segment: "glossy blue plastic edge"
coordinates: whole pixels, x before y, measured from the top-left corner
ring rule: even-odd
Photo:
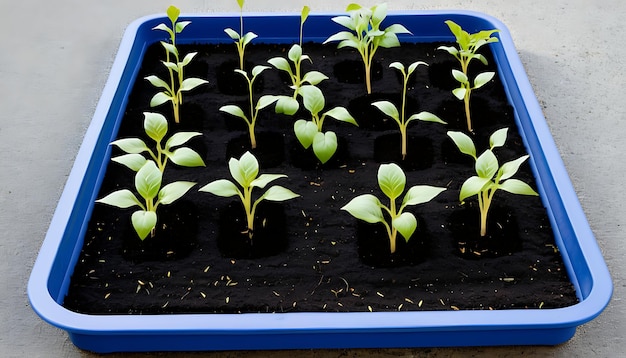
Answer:
[[[496,19],[485,14],[467,11],[408,11],[389,14],[387,23],[403,23],[415,35],[402,37],[401,41],[453,41],[444,20],[452,19],[469,32],[497,28],[500,41],[491,45],[501,78],[515,111],[515,118],[530,155],[530,164],[537,178],[537,186],[553,226],[557,243],[579,298],[579,303],[565,308],[483,311],[245,314],[190,314],[139,316],[117,315],[83,315],[61,307],[80,248],[96,195],[110,157],[109,143],[114,139],[146,47],[163,38],[151,28],[166,20],[161,16],[146,16],[130,24],[123,38],[109,77],[61,197],[28,282],[28,294],[32,307],[43,320],[68,332],[76,347],[97,352],[128,351],[182,351],[325,348],[480,346],[491,345],[552,345],[564,342],[573,337],[576,327],[598,316],[609,302],[613,288],[609,272],[578,200],[506,26]],[[245,28],[260,35],[256,42],[294,43],[300,16],[292,14],[246,14]],[[222,29],[238,25],[238,14],[204,14],[183,16],[192,22],[179,39],[179,43],[210,42],[230,43]],[[305,26],[306,40],[321,41],[341,29],[329,19],[337,14],[311,14]]]

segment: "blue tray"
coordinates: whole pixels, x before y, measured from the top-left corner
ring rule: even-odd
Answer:
[[[515,117],[520,133],[531,156],[530,163],[537,179],[537,186],[553,227],[556,241],[579,299],[579,303],[565,308],[509,310],[335,313],[235,314],[187,314],[140,316],[118,315],[84,315],[67,310],[62,305],[72,273],[83,243],[83,238],[110,155],[110,142],[114,140],[145,51],[149,45],[162,39],[162,32],[151,30],[154,26],[168,20],[161,16],[149,16],[137,20],[129,26],[123,38],[108,80],[71,172],[30,277],[28,292],[33,309],[47,322],[68,332],[74,344],[83,349],[99,352],[124,351],[175,351],[322,348],[411,347],[509,345],[550,345],[562,343],[574,335],[576,327],[596,317],[608,305],[612,292],[612,284],[608,270],[577,198],[506,27],[498,20],[480,13],[461,11],[392,12],[388,17],[390,22],[403,24],[414,32],[415,36],[402,36],[402,41],[426,42],[454,40],[443,21],[451,19],[470,32],[497,28],[500,41],[490,45],[507,95],[514,108]],[[193,21],[178,38],[179,43],[232,43],[223,32],[224,28],[238,25],[238,14],[182,16]],[[298,38],[286,36],[299,26],[299,14],[246,14],[246,27],[261,35],[257,42],[274,43],[294,43]],[[341,29],[330,19],[334,14],[312,14],[306,22],[306,40],[320,42]]]

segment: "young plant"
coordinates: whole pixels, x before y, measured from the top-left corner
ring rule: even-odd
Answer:
[[[140,239],[143,240],[150,234],[154,237],[154,231],[158,222],[157,211],[158,206],[170,204],[182,197],[188,190],[197,183],[182,181],[173,182],[162,187],[162,173],[157,166],[155,162],[151,160],[147,160],[135,174],[135,187],[138,194],[143,200],[137,198],[134,193],[127,189],[118,190],[95,202],[106,204],[124,209],[136,206],[140,208],[132,214],[131,219],[132,225]]]
[[[462,132],[449,131],[447,134],[454,142],[462,153],[469,155],[475,160],[475,170],[477,175],[469,178],[464,182],[461,188],[459,199],[462,203],[467,198],[477,194],[480,213],[480,236],[487,236],[487,218],[492,201],[495,194],[498,188],[513,194],[537,196],[538,194],[527,184],[517,179],[510,178],[516,174],[520,166],[530,155],[525,155],[515,160],[507,162],[500,166],[496,157],[493,152],[494,148],[503,146],[506,140],[508,128],[503,128],[495,132],[491,135],[489,140],[490,148],[477,157],[475,146],[471,138]]]
[[[445,50],[456,58],[460,62],[461,70],[452,69],[452,76],[459,82],[460,86],[452,91],[455,97],[464,101],[465,111],[468,131],[473,132],[470,110],[470,96],[472,91],[483,86],[491,80],[494,76],[496,72],[484,72],[479,74],[471,81],[468,71],[469,65],[473,59],[477,59],[485,65],[489,64],[487,60],[483,55],[477,53],[478,49],[486,44],[499,41],[496,37],[490,37],[495,33],[499,32],[499,30],[480,31],[474,34],[470,34],[462,29],[459,25],[448,19],[446,23],[455,37],[459,48],[452,46],[441,46],[437,49]]]
[[[229,27],[224,30],[227,35],[235,42],[237,49],[239,57],[240,70],[244,71],[244,55],[246,46],[255,38],[258,37],[255,33],[251,32],[244,33],[243,20],[243,7],[246,0],[237,0],[238,5],[240,9],[240,29],[239,33]]]
[[[419,61],[412,63],[406,71],[404,65],[398,62],[394,62],[390,64],[390,67],[394,68],[401,72],[403,79],[402,100],[401,111],[399,111],[394,104],[388,101],[378,101],[371,104],[376,107],[386,115],[392,118],[398,125],[400,130],[402,143],[401,148],[402,159],[404,160],[407,154],[407,128],[409,123],[415,119],[428,122],[434,122],[444,124],[448,124],[430,112],[424,111],[410,116],[409,118],[406,118],[406,97],[409,79],[411,75],[419,65],[428,65],[424,62]]]
[[[247,232],[251,240],[254,232],[254,218],[256,209],[259,203],[265,200],[269,201],[280,202],[295,198],[299,196],[288,189],[281,186],[276,185],[269,188],[259,197],[253,201],[252,192],[254,188],[264,189],[266,185],[275,180],[287,176],[282,174],[263,174],[259,175],[259,165],[257,160],[251,153],[247,152],[242,155],[240,159],[231,158],[228,163],[231,176],[239,186],[235,185],[232,181],[225,179],[216,180],[200,188],[199,191],[206,192],[223,197],[227,197],[238,196],[244,207],[247,220]]]
[[[312,144],[314,153],[321,163],[326,163],[335,153],[338,145],[336,134],[331,131],[323,132],[323,124],[326,117],[330,117],[340,121],[349,123],[358,126],[356,121],[344,107],[335,107],[323,113],[325,105],[325,99],[321,90],[313,85],[306,85],[301,87],[300,94],[302,96],[304,106],[311,114],[311,120],[298,119],[294,124],[294,131],[297,138],[304,148],[308,149]]]
[[[445,188],[423,185],[417,185],[410,188],[403,197],[400,207],[398,209],[396,201],[404,192],[406,181],[406,177],[403,171],[397,164],[383,164],[379,167],[377,179],[380,188],[389,200],[389,207],[382,204],[378,198],[371,194],[364,194],[354,198],[340,209],[346,211],[356,218],[369,223],[382,223],[386,228],[390,245],[390,253],[394,253],[396,249],[397,232],[408,242],[417,227],[417,221],[414,215],[403,210],[408,206],[426,203],[447,189]]]
[[[168,125],[167,121],[163,115],[156,113],[144,112],[144,128],[147,135],[156,142],[155,150],[150,149],[142,139],[138,138],[129,138],[119,139],[111,143],[119,148],[127,154],[112,158],[113,161],[124,165],[134,171],[138,171],[148,161],[153,160],[161,173],[164,172],[166,165],[169,160],[178,165],[188,167],[197,167],[205,165],[199,154],[187,147],[181,147],[186,143],[193,138],[202,134],[198,132],[181,132],[173,134],[164,144],[162,142],[166,137],[168,130]],[[146,159],[143,154],[145,151],[149,155],[150,159]]]
[[[260,73],[269,68],[270,67],[257,65],[251,71],[252,77],[250,78],[246,72],[238,69],[234,71],[245,77],[248,85],[249,101],[249,115],[246,115],[242,109],[235,105],[230,105],[222,106],[219,110],[221,111],[243,119],[247,124],[251,143],[251,148],[255,149],[257,145],[255,131],[256,122],[257,120],[259,111],[264,108],[270,105],[278,100],[278,96],[268,95],[261,96],[255,104],[253,96],[253,86],[256,79]]]
[[[301,65],[303,60],[311,61],[310,57],[302,53],[302,34],[304,22],[308,16],[309,10],[308,6],[305,6],[302,11],[300,25],[300,40],[299,44],[294,44],[289,51],[286,59],[278,56],[267,61],[277,69],[287,73],[291,81],[291,89],[293,89],[293,96],[279,96],[276,105],[276,113],[282,113],[292,115],[296,113],[299,108],[299,104],[297,98],[301,87],[306,84],[316,85],[329,77],[318,71],[312,71],[302,74]]]
[[[183,92],[192,90],[208,81],[197,78],[184,78],[184,67],[188,65],[198,52],[193,52],[185,55],[181,62],[179,52],[176,46],[176,34],[182,32],[185,27],[191,23],[190,21],[184,21],[178,22],[178,18],[180,14],[180,10],[174,6],[170,6],[167,10],[167,15],[171,23],[171,28],[162,23],[152,29],[166,31],[170,37],[170,43],[160,41],[166,52],[166,60],[162,63],[168,68],[169,78],[169,83],[155,75],[151,75],[145,78],[154,86],[164,90],[154,95],[150,102],[150,107],[155,107],[169,101],[172,103],[175,122],[180,124],[180,117],[179,108],[183,101],[182,94]]]
[[[365,78],[367,93],[371,94],[372,90],[371,83],[371,67],[375,53],[379,47],[386,48],[397,47],[401,45],[396,35],[404,33],[408,34],[412,33],[402,25],[398,24],[394,24],[382,29],[380,27],[387,14],[387,4],[383,3],[370,8],[366,8],[356,4],[349,4],[346,10],[350,16],[340,16],[332,18],[333,21],[345,27],[351,31],[341,31],[329,37],[324,43],[335,41],[339,41],[338,48],[349,47],[355,48],[360,54],[365,67]]]

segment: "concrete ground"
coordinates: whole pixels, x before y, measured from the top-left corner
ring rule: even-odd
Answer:
[[[0,53],[0,222],[0,303],[0,357],[90,357],[95,355],[74,348],[65,333],[44,323],[29,307],[26,291],[28,277],[69,172],[106,80],[125,27],[134,19],[148,14],[162,13],[171,2],[186,12],[212,12],[237,11],[236,0],[133,0],[86,1],[72,0],[40,1],[3,1],[0,22],[5,30]],[[221,357],[299,356],[306,357],[463,357],[474,356],[505,357],[522,355],[526,357],[620,357],[626,344],[625,260],[626,192],[621,190],[626,170],[622,156],[626,151],[626,113],[623,90],[626,49],[621,40],[626,4],[623,0],[517,1],[389,0],[390,10],[439,9],[467,9],[485,12],[500,19],[508,26],[558,147],[613,277],[615,288],[612,302],[598,318],[580,327],[572,340],[557,347],[522,347],[435,349],[331,350],[293,352],[232,352],[200,353],[194,356]],[[299,11],[306,3],[316,11],[343,11],[350,0],[302,1],[248,0],[246,11]],[[119,354],[112,357],[141,356]],[[178,358],[189,354],[172,354]]]

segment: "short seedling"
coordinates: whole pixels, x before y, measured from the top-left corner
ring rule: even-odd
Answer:
[[[278,100],[278,96],[268,95],[261,96],[255,104],[253,96],[253,86],[256,79],[260,73],[269,68],[268,66],[254,66],[251,73],[252,77],[250,78],[246,72],[238,69],[234,71],[245,77],[248,85],[249,101],[249,115],[246,115],[242,109],[235,105],[230,105],[222,106],[219,110],[221,111],[243,119],[247,124],[251,143],[251,148],[255,149],[257,145],[255,131],[256,122],[257,120],[259,111],[264,108],[270,105]]]
[[[286,201],[300,196],[281,186],[276,185],[269,188],[256,200],[252,201],[252,192],[254,188],[264,189],[266,185],[275,180],[287,176],[282,174],[263,174],[259,175],[259,165],[257,160],[251,153],[247,152],[242,155],[240,159],[231,158],[228,164],[230,173],[233,178],[239,187],[229,180],[225,179],[219,179],[208,184],[199,189],[201,191],[211,193],[218,196],[227,197],[238,196],[244,207],[247,220],[247,232],[251,240],[254,232],[254,218],[257,205],[264,200],[278,202]]]
[[[332,18],[333,21],[345,27],[351,31],[341,31],[329,37],[324,43],[335,41],[339,41],[338,48],[349,47],[355,48],[360,54],[364,64],[367,93],[371,94],[372,90],[371,81],[371,69],[374,55],[379,47],[386,48],[396,47],[401,46],[396,34],[408,34],[412,33],[402,25],[398,24],[393,24],[383,29],[380,28],[381,24],[387,15],[387,4],[383,3],[372,7],[368,9],[356,4],[349,4],[346,10],[350,16],[340,16]]]
[[[399,112],[395,105],[388,101],[378,101],[371,104],[376,107],[386,115],[392,118],[398,125],[400,130],[402,143],[401,149],[402,159],[405,160],[407,153],[407,128],[409,123],[415,119],[428,122],[434,122],[444,124],[448,124],[430,112],[425,111],[411,115],[407,120],[406,115],[406,98],[409,78],[418,65],[428,65],[424,62],[419,61],[410,64],[406,71],[404,65],[398,62],[394,62],[390,64],[390,67],[394,68],[401,72],[403,79],[403,86],[401,111]]]
[[[331,131],[323,132],[323,124],[326,117],[330,117],[340,121],[349,123],[358,126],[357,122],[344,107],[335,107],[323,113],[325,105],[325,99],[321,90],[315,86],[309,85],[304,85],[300,90],[304,106],[311,114],[311,120],[298,119],[294,124],[294,132],[299,141],[305,149],[309,148],[312,144],[314,153],[321,163],[325,163],[333,156],[336,151],[338,146],[336,134]]]
[[[493,151],[494,148],[503,146],[506,140],[508,128],[503,128],[495,132],[491,135],[489,141],[490,147],[477,158],[475,146],[471,138],[462,132],[449,131],[447,134],[454,142],[462,153],[469,155],[475,160],[475,170],[477,175],[469,178],[464,182],[461,188],[459,199],[462,203],[467,198],[477,194],[480,213],[480,236],[483,237],[487,235],[487,218],[492,201],[495,193],[499,189],[515,194],[537,196],[538,194],[527,184],[517,179],[510,178],[516,174],[520,166],[530,155],[525,155],[515,160],[507,162],[500,166],[496,157]]]
[[[156,107],[168,101],[172,103],[175,122],[180,124],[180,106],[183,102],[182,93],[186,91],[190,91],[203,84],[208,83],[208,81],[197,78],[184,78],[184,67],[188,65],[198,52],[186,54],[181,62],[179,52],[176,46],[176,34],[182,32],[185,27],[191,23],[190,21],[184,21],[178,22],[178,18],[181,10],[171,5],[167,10],[167,15],[171,22],[171,28],[162,23],[152,29],[166,31],[170,37],[170,43],[160,41],[166,52],[166,60],[162,63],[168,68],[169,78],[169,83],[154,75],[149,76],[145,78],[154,86],[164,90],[158,93],[151,98],[150,107]]]
[[[118,190],[96,201],[97,202],[106,204],[124,209],[137,206],[141,209],[132,213],[131,220],[132,224],[140,239],[143,240],[150,234],[154,235],[154,231],[158,221],[156,211],[159,205],[167,205],[177,200],[181,197],[192,187],[197,183],[182,181],[173,182],[162,187],[162,173],[153,160],[148,160],[144,164],[137,172],[135,176],[135,187],[143,201],[137,198],[134,193],[127,189]]]
[[[168,159],[179,166],[192,167],[197,167],[205,165],[202,159],[198,153],[187,147],[180,147],[191,139],[202,134],[198,132],[181,132],[173,134],[163,145],[162,142],[166,137],[168,130],[168,125],[167,121],[163,115],[156,113],[144,112],[144,128],[147,135],[156,142],[155,151],[149,148],[145,142],[139,138],[129,138],[119,139],[111,143],[119,148],[127,154],[112,158],[112,160],[126,166],[134,171],[138,171],[150,159],[146,159],[142,153],[147,152],[152,160],[156,163],[158,169],[162,172],[164,172]]]
[[[244,60],[244,55],[246,46],[254,39],[259,36],[252,32],[248,32],[244,34],[243,19],[243,7],[246,0],[237,0],[238,5],[240,9],[240,29],[239,33],[234,30],[230,28],[226,28],[224,31],[236,44],[239,57],[239,69],[243,71],[245,63]]]
[[[461,71],[455,69],[451,71],[453,76],[461,85],[452,91],[455,97],[464,101],[465,112],[468,131],[473,132],[470,110],[470,96],[472,91],[481,87],[487,83],[495,76],[495,72],[484,72],[477,75],[474,79],[472,84],[468,71],[470,62],[474,59],[477,59],[485,65],[489,64],[487,60],[483,55],[477,53],[478,49],[484,45],[498,41],[497,37],[490,37],[499,30],[480,31],[471,35],[465,31],[457,24],[451,20],[447,20],[446,23],[455,37],[459,48],[452,46],[441,46],[437,49],[445,50],[456,58],[459,62],[461,67]]]
[[[310,9],[306,6],[302,9],[300,25],[300,40],[299,44],[294,44],[288,52],[288,60],[282,57],[276,57],[267,61],[277,69],[285,72],[288,74],[292,84],[290,86],[293,91],[293,96],[277,96],[279,97],[276,103],[276,112],[291,115],[295,114],[299,108],[299,104],[297,98],[301,87],[306,84],[316,85],[329,77],[318,71],[311,71],[302,75],[301,65],[303,60],[311,61],[310,57],[302,52],[302,30]],[[293,68],[289,62],[290,60],[293,64]]]
[[[379,167],[377,180],[380,188],[389,200],[389,207],[382,204],[377,197],[371,194],[365,194],[355,197],[341,209],[346,211],[356,218],[369,223],[382,223],[386,228],[390,245],[390,253],[395,253],[397,235],[398,231],[402,236],[408,242],[417,227],[417,221],[414,215],[403,210],[408,206],[425,203],[431,200],[447,188],[422,185],[417,185],[410,188],[406,193],[398,209],[396,201],[404,191],[406,183],[406,177],[403,171],[397,164],[383,164]],[[386,216],[390,219],[390,224]]]

